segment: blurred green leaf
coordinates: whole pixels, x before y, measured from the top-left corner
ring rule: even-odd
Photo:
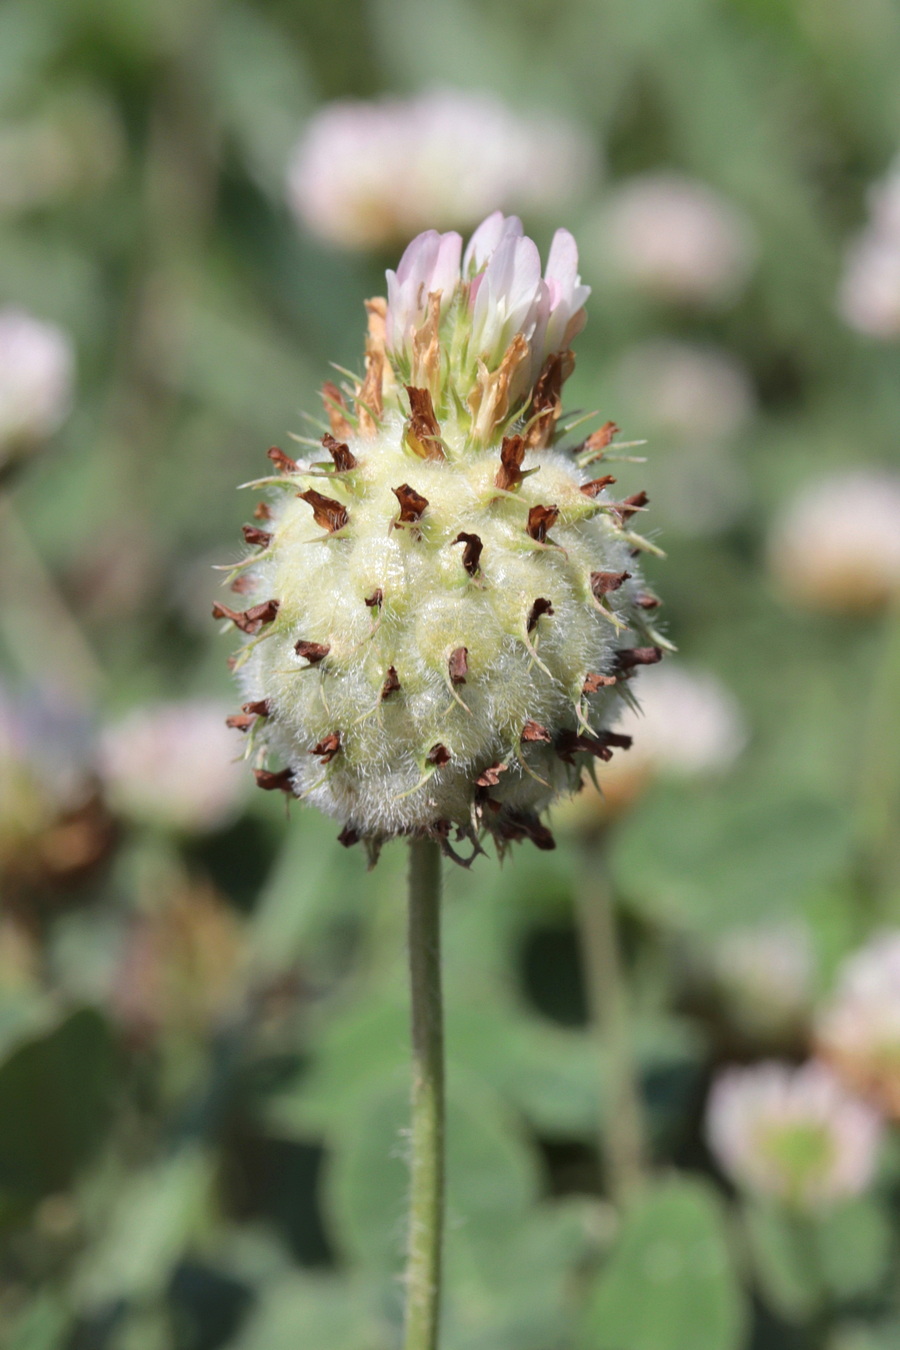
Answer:
[[[293,1273],[264,1287],[257,1305],[233,1343],[232,1350],[297,1350],[318,1347],[329,1350],[391,1350],[397,1343],[398,1329],[381,1316],[371,1287],[358,1280],[352,1281],[334,1276]]]
[[[48,1030],[33,1035],[10,1050],[0,1066],[0,1186],[15,1197],[37,1199],[67,1185],[101,1145],[109,1117],[115,1081],[116,1056],[108,1023],[99,1011],[87,1007],[75,1011]]]
[[[738,1278],[732,1262],[721,1203],[708,1185],[684,1177],[663,1181],[641,1197],[624,1217],[622,1232],[610,1258],[592,1289],[579,1342],[579,1350],[737,1350],[744,1343],[745,1311]]]

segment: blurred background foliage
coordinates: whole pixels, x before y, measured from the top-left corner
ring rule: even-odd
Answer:
[[[0,515],[4,740],[0,797],[0,1341],[16,1350],[387,1350],[399,1341],[407,1069],[402,846],[388,847],[376,871],[337,844],[332,823],[244,788],[213,730],[236,701],[209,609],[250,508],[235,486],[263,473],[265,449],[321,415],[321,383],[361,359],[364,297],[379,294],[404,241],[387,233],[352,252],[312,230],[288,208],[284,179],[295,144],[327,101],[466,88],[533,119],[567,118],[588,148],[584,171],[540,209],[506,198],[544,248],[558,223],[574,231],[593,295],[568,400],[649,441],[647,462],[614,466],[625,491],[646,487],[667,558],[648,567],[683,669],[708,682],[692,698],[670,689],[646,729],[677,728],[610,773],[605,807],[590,788],[556,815],[557,851],[481,860],[447,875],[446,972],[451,1105],[445,1350],[885,1350],[899,1345],[900,1155],[888,1124],[873,1174],[824,1205],[789,1204],[711,1151],[704,1116],[709,1086],[723,1065],[804,1060],[846,957],[900,918],[900,644],[896,555],[900,345],[842,320],[838,300],[847,250],[868,221],[867,193],[900,148],[900,11],[889,0],[258,0],[6,0],[0,11],[0,301],[63,329],[76,349],[75,400],[61,431],[4,477]],[[798,591],[776,539],[797,542],[785,513],[796,492],[830,481],[832,521],[803,545],[814,581]],[[618,924],[621,962],[614,988],[590,955],[596,904]],[[879,535],[851,491],[854,473],[875,474],[893,511]],[[615,1175],[623,1128],[645,1138],[634,1194]],[[460,228],[445,183],[426,225]],[[828,550],[849,520],[854,531],[836,584]],[[897,1115],[896,1078],[873,1084],[879,1109]],[[181,704],[164,725],[150,716],[164,700]]]

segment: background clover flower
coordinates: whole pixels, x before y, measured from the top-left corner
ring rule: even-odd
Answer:
[[[70,409],[74,371],[74,354],[70,340],[58,327],[38,320],[18,308],[0,309],[0,466],[41,443],[61,426]]]
[[[838,307],[846,322],[864,335],[884,340],[900,337],[900,159],[898,159],[883,179],[869,191],[869,221],[847,248],[838,297]]]
[[[875,936],[866,946],[846,960],[839,972],[836,990],[820,1012],[816,1025],[816,1037],[820,1052],[852,1086],[877,1102],[895,1118],[900,1117],[900,931],[885,931]]]
[[[664,641],[652,625],[636,559],[651,545],[636,529],[646,494],[616,501],[613,474],[597,473],[615,431],[611,425],[562,450],[561,389],[575,362],[568,344],[583,324],[587,289],[579,282],[576,245],[567,231],[557,231],[543,275],[538,251],[517,220],[494,213],[476,232],[464,256],[459,235],[429,231],[412,241],[388,281],[388,300],[370,300],[365,374],[342,390],[330,384],[323,391],[332,431],[298,461],[270,449],[277,474],[259,483],[268,493],[244,531],[249,550],[231,578],[246,608],[215,606],[246,638],[235,661],[245,701],[232,723],[244,727],[259,786],[292,792],[341,820],[344,843],[424,833],[445,842],[450,828],[474,841],[487,829],[501,844],[528,836],[542,848],[553,843],[538,814],[561,792],[576,786],[583,767],[631,742],[611,729],[636,670],[661,658]]]
[[[807,1211],[856,1196],[867,1188],[874,1176],[882,1130],[881,1118],[870,1106],[849,1094],[837,1077],[823,1064],[813,1060],[797,1068],[771,1060],[746,1069],[728,1069],[718,1076],[710,1094],[706,1120],[707,1140],[722,1169],[741,1187]]]
[[[769,563],[780,588],[791,598],[811,608],[838,612],[870,609],[883,604],[900,591],[900,475],[876,467],[827,475],[802,487],[786,505],[772,528],[769,544]]]
[[[434,88],[408,99],[346,100],[324,105],[308,123],[295,149],[288,171],[288,201],[303,225],[331,243],[354,249],[375,248],[400,242],[431,225],[470,227],[495,206],[541,211],[558,210],[561,203],[581,195],[596,173],[596,152],[581,129],[560,115],[515,112],[493,94]]]

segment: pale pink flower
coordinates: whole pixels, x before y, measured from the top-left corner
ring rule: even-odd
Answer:
[[[816,1028],[817,1040],[821,1053],[861,1091],[872,1096],[896,1117],[900,1118],[900,932],[893,930],[877,934],[866,946],[848,959],[839,972],[836,991],[819,1016]]]
[[[900,336],[900,159],[898,159],[881,183],[876,184],[869,193],[869,221],[848,247],[838,298],[838,308],[849,325],[866,335],[881,339],[891,339]]]
[[[732,440],[749,424],[755,410],[755,393],[749,376],[743,365],[726,350],[672,339],[653,339],[630,348],[624,353],[617,370],[617,383],[631,408],[641,412],[649,435],[656,429],[666,437],[717,444]],[[665,441],[658,436],[654,438],[654,450],[665,450]]]
[[[74,369],[74,352],[69,338],[56,326],[40,321],[19,308],[0,309],[0,464],[6,458],[40,443],[56,431],[66,418],[71,406]]]
[[[425,319],[429,294],[441,294],[441,312],[445,311],[453,297],[460,278],[461,236],[455,232],[441,234],[434,230],[428,230],[415,238],[406,248],[395,271],[390,269],[386,271],[387,287],[386,347],[390,351],[400,351]]]
[[[771,569],[781,589],[792,598],[812,608],[840,611],[864,610],[884,603],[900,591],[900,475],[882,469],[862,467],[828,475],[805,485],[787,505],[773,527],[768,550]]]
[[[140,706],[106,729],[101,736],[99,763],[110,805],[140,822],[174,830],[205,831],[226,824],[237,812],[244,793],[245,776],[239,763],[242,747],[237,733],[225,726],[228,709],[202,698]]]
[[[616,726],[634,738],[628,754],[615,757],[604,774],[620,765],[623,772],[641,767],[658,774],[686,777],[721,772],[730,766],[747,743],[747,728],[739,702],[712,672],[685,668],[672,660],[642,672],[637,709],[627,708]]]
[[[733,1068],[722,1072],[714,1082],[707,1107],[706,1133],[709,1146],[723,1170],[742,1188],[805,1210],[821,1208],[859,1195],[873,1183],[882,1131],[881,1117],[869,1106],[849,1093],[828,1066],[814,1060],[798,1067],[771,1061],[743,1069]]]
[[[517,113],[491,94],[434,88],[411,98],[337,102],[324,106],[310,120],[294,152],[288,171],[288,200],[294,212],[305,226],[333,244],[349,248],[375,248],[405,239],[430,226],[468,228],[496,206],[542,212],[581,195],[596,173],[596,152],[583,131],[555,113]]]
[[[746,283],[758,252],[753,228],[742,211],[733,203],[706,184],[668,171],[638,176],[621,184],[611,195],[596,223],[596,248],[602,268],[660,301],[717,306],[732,301]]]
[[[771,1036],[795,1030],[805,1017],[812,997],[813,953],[808,930],[798,923],[772,923],[732,930],[719,939],[713,950],[712,963],[715,982],[727,1002],[735,1021],[751,1035]]]

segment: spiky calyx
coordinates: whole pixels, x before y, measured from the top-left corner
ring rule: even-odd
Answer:
[[[583,289],[571,265],[568,284],[522,271],[534,248],[516,222],[493,218],[475,235],[490,233],[492,248],[460,274],[458,236],[423,236],[413,244],[431,258],[390,278],[391,305],[371,300],[365,377],[344,390],[325,386],[331,429],[322,439],[329,461],[313,455],[297,463],[277,449],[269,452],[277,473],[259,482],[269,493],[244,535],[252,550],[231,579],[248,608],[215,607],[247,636],[234,663],[247,699],[233,723],[245,731],[260,787],[284,789],[344,821],[344,843],[428,832],[447,843],[451,827],[475,841],[487,829],[501,842],[528,837],[540,847],[553,847],[538,814],[556,795],[577,786],[584,765],[629,742],[609,729],[635,668],[660,658],[663,641],[647,624],[655,600],[643,590],[634,557],[651,545],[632,528],[644,494],[622,502],[609,497],[613,476],[592,477],[590,465],[610,454],[611,423],[567,453],[557,448],[561,383],[574,364],[567,337],[580,326]],[[494,285],[493,310],[513,317],[514,328],[486,311],[476,332],[478,299]]]

